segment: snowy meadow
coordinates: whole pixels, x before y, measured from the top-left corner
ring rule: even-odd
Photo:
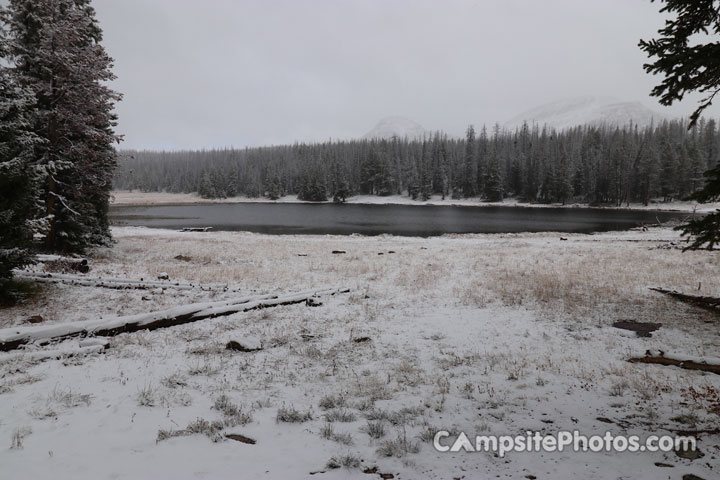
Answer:
[[[30,317],[41,315],[43,325],[111,318],[239,297],[347,287],[349,292],[320,296],[310,302],[249,311],[156,330],[125,333],[107,338],[107,348],[75,338],[0,355],[0,443],[0,463],[11,478],[377,478],[574,478],[677,478],[689,474],[712,479],[720,465],[718,442],[720,376],[710,373],[626,361],[652,350],[709,361],[720,346],[713,313],[683,304],[648,289],[655,286],[712,295],[720,291],[716,253],[679,251],[677,233],[667,228],[591,235],[539,234],[451,235],[426,239],[386,236],[273,236],[236,232],[202,233],[115,227],[116,246],[95,251],[86,279],[118,279],[157,283],[137,290],[46,282],[31,302],[1,312],[0,328],[24,328]],[[548,434],[575,429],[586,435],[612,433],[645,436],[697,432],[699,459],[680,453],[512,452],[501,458],[491,453],[440,453],[432,445],[437,431],[473,435],[518,435],[530,430]],[[612,325],[623,319],[662,325],[647,338]],[[37,353],[50,350],[59,353],[51,358]],[[243,348],[227,348],[232,341]]]

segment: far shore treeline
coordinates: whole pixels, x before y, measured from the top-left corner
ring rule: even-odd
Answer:
[[[685,120],[666,121],[646,127],[580,126],[560,132],[544,127],[526,125],[513,131],[506,131],[497,126],[490,132],[484,127],[478,132],[469,126],[465,138],[457,139],[438,133],[422,139],[357,140],[239,149],[218,149],[195,151],[120,151],[113,188],[127,190],[136,189],[148,192],[197,193],[206,199],[238,196],[278,198],[285,195],[296,195],[302,200],[321,201],[332,199],[339,202],[352,195],[407,195],[414,199],[424,200],[435,194],[454,199],[476,197],[491,201],[498,201],[510,196],[529,202],[576,202],[599,205],[620,205],[630,202],[649,203],[651,199],[686,199],[704,186],[703,173],[717,164],[720,157],[720,134],[715,120],[703,120],[689,130]]]

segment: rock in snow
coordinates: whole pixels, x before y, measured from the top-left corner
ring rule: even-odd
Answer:
[[[241,338],[236,338],[229,341],[226,345],[226,349],[231,350],[235,350],[244,352],[248,352],[257,351],[262,349],[262,345],[260,340],[255,337],[249,336]]]

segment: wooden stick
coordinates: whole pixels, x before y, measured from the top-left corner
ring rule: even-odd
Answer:
[[[655,364],[669,366],[676,366],[684,369],[704,371],[720,375],[720,364],[713,364],[700,361],[685,359],[681,359],[665,357],[664,352],[660,351],[647,351],[645,356],[643,357],[630,358],[628,361],[632,363],[638,363]]]

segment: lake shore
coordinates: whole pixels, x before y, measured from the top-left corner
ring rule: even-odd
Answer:
[[[443,199],[439,196],[434,196],[429,200],[424,202],[413,200],[406,196],[395,195],[383,197],[366,195],[360,195],[347,198],[347,204],[385,205],[413,205],[417,206],[430,205],[487,207],[505,206],[510,207],[553,208],[587,208],[610,209],[708,213],[720,208],[720,202],[703,204],[690,201],[678,201],[667,203],[655,201],[646,206],[639,203],[631,203],[629,207],[625,206],[616,207],[612,206],[594,207],[583,204],[547,204],[520,202],[514,199],[506,199],[502,202],[485,202],[478,198],[466,199]],[[158,192],[118,191],[112,191],[111,205],[123,206],[146,205],[169,205],[219,203],[319,203],[317,202],[305,202],[292,195],[288,195],[276,200],[262,198],[235,197],[222,199],[204,199],[194,193],[190,194]]]
[[[588,235],[546,233],[454,235],[433,238],[312,235],[266,235],[241,232],[184,233],[160,229],[113,227],[116,246],[95,250],[87,278],[147,281],[168,277],[166,287],[116,290],[102,285],[47,284],[36,301],[1,311],[0,328],[24,328],[26,319],[39,314],[46,325],[155,312],[194,303],[332,287],[349,287],[349,293],[317,298],[321,305],[297,304],[233,314],[184,325],[109,337],[109,348],[99,353],[42,361],[37,355],[48,349],[78,349],[78,339],[0,356],[0,438],[21,438],[22,448],[0,450],[3,472],[24,472],[23,478],[109,478],[121,472],[129,478],[183,478],[196,471],[208,478],[300,479],[322,470],[322,479],[365,478],[364,468],[401,478],[623,478],[654,479],[665,470],[657,464],[676,466],[673,470],[711,479],[720,466],[720,458],[712,453],[718,434],[703,435],[698,444],[706,457],[693,461],[672,453],[511,452],[501,459],[490,453],[452,454],[435,451],[431,438],[439,429],[476,435],[523,435],[529,430],[551,433],[576,430],[585,435],[605,434],[661,435],[684,429],[715,429],[718,415],[687,396],[688,389],[720,388],[720,377],[674,367],[629,363],[627,359],[655,348],[680,357],[717,356],[720,339],[714,315],[648,290],[654,286],[707,295],[720,295],[720,278],[715,252],[680,252],[678,232],[666,228]],[[622,318],[662,324],[649,338],[612,326]],[[261,344],[262,350],[244,353],[224,348],[231,339]],[[203,434],[202,425],[219,424],[220,437]],[[254,446],[223,437],[231,433],[256,440]],[[332,458],[349,466],[335,469],[327,467]]]

